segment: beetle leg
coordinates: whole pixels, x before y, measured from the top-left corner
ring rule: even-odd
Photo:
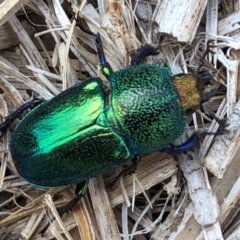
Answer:
[[[161,152],[166,152],[171,154],[178,153],[183,153],[188,151],[191,150],[199,145],[200,139],[201,138],[199,133],[195,133],[184,143],[180,145],[176,146],[173,145],[168,148],[164,148]],[[207,135],[214,135],[214,137],[224,134],[228,132],[229,131],[225,129],[227,125],[226,123],[226,119],[220,119],[213,113],[209,110],[208,110],[212,117],[216,120],[219,125],[219,129],[215,132],[203,132],[204,136]]]
[[[211,116],[219,125],[219,127],[217,131],[215,132],[207,132],[206,135],[212,135],[216,136],[221,135],[228,133],[228,130],[225,128],[229,125],[226,123],[227,119],[219,119],[211,110],[206,107],[203,108],[208,111]]]
[[[131,55],[131,64],[129,65],[134,66],[139,65],[141,61],[145,58],[149,56],[151,56],[159,54],[160,44],[156,47],[150,46],[151,45],[146,45],[138,49],[135,53]]]
[[[197,68],[195,73],[197,73],[194,75],[198,75],[200,72],[204,64],[205,57],[210,53],[215,54],[215,52],[210,48],[213,48],[217,46],[215,45],[211,45],[215,40],[213,39],[211,39],[207,41],[207,45],[206,49],[204,53],[200,59],[199,64]]]
[[[66,213],[67,213],[73,209],[78,202],[85,194],[86,193],[89,180],[86,180],[76,185],[75,193],[75,197],[65,206],[57,209],[59,216],[61,217]],[[39,233],[40,234],[43,236],[50,225],[50,223],[49,221]],[[55,219],[54,216],[51,220],[52,223]]]
[[[201,104],[208,101],[214,96],[215,96],[217,92],[217,88],[212,89],[210,92],[209,92],[202,95],[201,100]]]
[[[58,209],[58,212],[61,217],[64,213],[67,213],[73,209],[78,202],[85,194],[86,193],[89,181],[90,180],[87,180],[77,184],[76,187],[75,192],[75,196],[67,205],[63,207]]]
[[[101,39],[99,34],[93,34],[93,38],[94,38],[97,51],[100,63],[102,67],[102,72],[108,79],[109,77],[112,73],[113,72],[109,64],[106,60],[103,48]]]
[[[107,77],[107,80],[112,73],[113,72],[110,65],[109,64],[106,60],[106,59],[103,48],[101,39],[99,33],[95,34],[91,32],[91,31],[84,28],[83,27],[81,23],[77,19],[77,25],[80,29],[88,34],[92,35],[94,39],[97,51],[97,52],[102,69],[102,73]]]
[[[146,58],[146,57],[155,55],[159,54],[160,44],[156,47],[150,46],[151,45],[146,45],[141,48],[138,49],[131,57],[131,66],[139,65],[142,59]],[[102,72],[108,79],[111,74],[112,72],[112,70],[109,64],[106,60],[103,48],[101,39],[99,34],[92,34],[94,39],[100,63],[102,67]]]
[[[106,60],[106,59],[103,48],[101,39],[99,33],[95,34],[88,30],[83,28],[81,24],[77,20],[77,25],[80,29],[88,34],[92,35],[94,39],[97,52],[102,69],[103,74],[108,78],[112,71],[112,70],[109,64]]]
[[[132,165],[128,168],[124,169],[120,174],[123,174],[124,176],[134,174],[137,169],[137,167],[139,163],[141,160],[141,156],[137,154],[135,155],[134,156],[132,160]]]
[[[134,156],[132,160],[132,165],[130,167],[123,170],[116,176],[118,177],[115,177],[113,181],[110,182],[107,186],[107,188],[112,189],[115,184],[120,178],[122,176],[130,175],[134,173],[137,169],[138,164],[141,160],[141,156],[137,154],[135,155]]]
[[[20,116],[21,116],[24,111],[30,108],[34,108],[35,107],[44,101],[45,100],[38,99],[36,98],[32,100],[28,102],[27,102],[20,107],[11,114],[12,115],[7,116],[6,120],[2,123],[0,125],[0,132],[1,130],[0,139],[2,136],[9,127],[13,122],[14,121]]]
[[[186,142],[180,145],[175,146],[173,145],[167,148],[165,148],[161,151],[159,152],[166,152],[172,154],[179,153],[183,153],[188,151],[191,150],[199,145],[199,136],[197,134],[193,134]]]

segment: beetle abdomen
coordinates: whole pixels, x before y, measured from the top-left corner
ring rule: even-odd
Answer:
[[[112,88],[112,105],[116,117],[123,131],[128,138],[135,153],[141,154],[148,153],[167,147],[183,133],[186,127],[186,120],[183,113],[178,93],[176,88],[173,83],[170,69],[161,65],[142,64],[142,65],[131,67],[115,72],[112,76],[110,80]]]
[[[97,121],[99,116],[104,117],[105,100],[103,87],[100,79],[91,79],[81,84],[78,84],[67,90],[50,100],[43,103],[34,109],[27,115],[23,119],[16,127],[11,137],[10,146],[11,153],[17,169],[20,175],[29,182],[38,186],[45,187],[54,187],[75,184],[115,168],[129,160],[131,154],[122,137],[117,134],[108,126],[98,126]]]

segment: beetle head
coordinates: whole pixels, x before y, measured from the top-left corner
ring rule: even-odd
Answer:
[[[174,84],[178,91],[180,100],[183,110],[185,114],[190,114],[194,112],[195,110],[201,106],[201,104],[207,101],[215,95],[217,89],[214,89],[207,93],[203,93],[203,91],[206,85],[210,83],[210,82],[213,78],[213,76],[207,72],[201,70],[204,64],[204,60],[208,53],[210,53],[214,54],[214,52],[210,49],[215,46],[210,44],[214,41],[210,39],[207,43],[207,47],[206,50],[203,55],[200,59],[199,65],[196,70],[195,74],[181,74],[175,75],[173,76],[173,80]]]

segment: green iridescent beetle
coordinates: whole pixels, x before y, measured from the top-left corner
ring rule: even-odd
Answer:
[[[191,74],[181,74],[173,76],[169,68],[158,64],[140,64],[141,60],[147,56],[157,54],[156,49],[148,46],[140,50],[133,59],[131,66],[115,72],[112,71],[105,59],[99,35],[94,35],[98,53],[103,72],[107,77],[111,86],[111,93],[109,97],[105,92],[101,78],[92,78],[70,88],[52,99],[45,101],[35,99],[25,104],[8,117],[6,121],[0,125],[0,129],[3,133],[14,120],[21,115],[23,111],[29,108],[33,108],[18,124],[11,135],[10,146],[10,151],[17,170],[24,179],[35,186],[47,188],[79,184],[80,190],[76,191],[77,196],[68,206],[67,210],[73,207],[76,202],[86,192],[88,179],[115,169],[132,160],[135,167],[139,161],[141,155],[156,151],[169,152],[180,152],[185,151],[195,146],[197,142],[197,136],[193,135],[187,142],[179,146],[172,146],[173,142],[183,133],[187,125],[185,113],[194,111],[200,104],[203,98],[199,89],[198,79],[204,76],[196,77]],[[208,73],[204,78],[210,78]]]

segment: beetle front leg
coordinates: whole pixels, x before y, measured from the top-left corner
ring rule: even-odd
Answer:
[[[200,139],[201,138],[199,133],[195,133],[184,143],[180,145],[176,146],[173,145],[168,148],[164,148],[161,152],[166,152],[171,154],[178,153],[183,153],[188,151],[191,150],[199,145]],[[214,137],[224,134],[228,132],[225,128],[226,128],[226,119],[220,119],[211,112],[210,112],[212,117],[216,120],[219,125],[219,129],[215,132],[205,132],[201,134],[208,135],[214,135]]]
[[[32,100],[28,102],[27,102],[21,106],[10,115],[8,116],[4,122],[0,124],[0,132],[1,130],[0,139],[2,136],[12,123],[20,116],[21,116],[24,111],[30,108],[34,108],[35,107],[44,101],[45,100],[38,99],[36,98]]]
[[[114,180],[107,185],[107,188],[112,189],[115,184],[120,178],[122,176],[130,175],[134,173],[137,169],[138,164],[141,160],[141,156],[137,154],[133,157],[132,161],[132,165],[130,167],[123,170],[116,176]]]
[[[182,153],[186,152],[190,150],[191,150],[199,145],[199,136],[197,134],[193,134],[186,142],[180,145],[175,146],[173,145],[167,148],[162,149],[160,152],[166,152],[171,154]]]
[[[61,217],[66,213],[67,213],[72,210],[79,201],[85,194],[87,190],[89,180],[86,180],[76,185],[75,194],[75,196],[67,205],[57,209],[59,216]],[[43,236],[50,225],[50,221],[49,223],[45,225],[45,227],[38,233],[41,234]],[[51,220],[51,222],[55,221],[55,220],[54,216]]]
[[[134,54],[131,55],[131,62],[130,66],[135,66],[140,64],[143,59],[149,56],[150,56],[158,55],[159,53],[160,45],[156,46],[158,47],[149,46],[151,45],[146,45],[138,49],[137,50]]]

